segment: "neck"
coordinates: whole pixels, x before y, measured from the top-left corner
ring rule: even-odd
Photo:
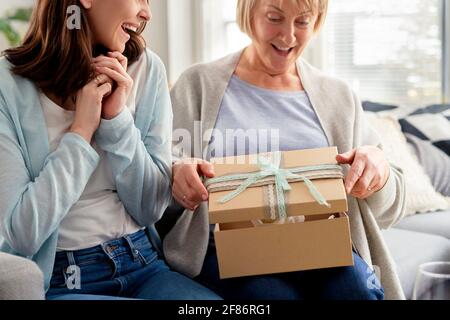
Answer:
[[[69,97],[65,99],[53,93],[49,92],[44,92],[44,93],[49,99],[60,107],[64,109],[69,111],[73,111],[76,109],[75,106],[75,99],[73,99],[73,96]]]

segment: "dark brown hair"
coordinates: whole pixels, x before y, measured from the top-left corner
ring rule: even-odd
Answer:
[[[94,69],[92,65],[92,57],[108,52],[106,48],[99,47],[93,48],[91,30],[87,18],[86,9],[76,0],[37,0],[31,19],[30,26],[23,42],[20,46],[6,50],[3,54],[12,65],[12,72],[30,80],[43,90],[54,94],[65,99],[73,95],[94,78]],[[145,42],[141,35],[145,27],[145,22],[136,33],[131,33],[131,39],[127,42],[124,54],[131,64],[137,60],[144,50]],[[68,18],[67,9],[73,5],[77,5],[81,13],[81,28],[72,30],[65,25]]]

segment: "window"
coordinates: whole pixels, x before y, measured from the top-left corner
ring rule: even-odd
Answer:
[[[324,32],[324,67],[327,71],[348,81],[359,94],[364,99],[407,106],[437,103],[442,99],[442,31],[441,27],[442,17],[442,0],[366,0],[362,1],[352,0],[330,1],[330,10]]]
[[[237,0],[203,0],[203,29],[203,44],[202,61],[209,61],[217,59],[225,55],[239,50],[246,46],[250,43],[250,39],[239,30],[236,21],[236,10]]]
[[[444,0],[329,0],[330,6],[326,23],[319,36],[312,43],[305,56],[313,64],[329,73],[347,81],[363,100],[409,106],[441,103],[446,89],[444,67],[448,63],[443,59],[444,41]],[[241,34],[235,22],[236,0],[203,0],[204,20],[204,42],[202,59],[205,61],[215,59],[245,46],[251,41],[246,36]]]

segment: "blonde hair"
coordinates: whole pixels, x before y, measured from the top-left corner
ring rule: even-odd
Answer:
[[[252,37],[253,33],[252,22],[253,15],[253,11],[259,0],[238,0],[236,15],[237,13],[237,22],[239,27],[241,31]],[[312,12],[313,15],[317,15],[317,19],[314,28],[315,32],[319,31],[325,20],[328,8],[328,0],[278,0],[281,1],[290,1],[300,7],[304,7]]]

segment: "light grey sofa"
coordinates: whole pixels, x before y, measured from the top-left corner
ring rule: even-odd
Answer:
[[[450,261],[450,211],[432,212],[431,213],[419,214],[405,218],[393,228],[382,232],[388,246],[397,265],[397,271],[407,299],[412,299],[415,280],[419,266],[423,263],[439,261]]]
[[[36,264],[29,260],[6,254],[0,252],[0,300],[40,300],[44,299],[44,283],[43,274]]]

